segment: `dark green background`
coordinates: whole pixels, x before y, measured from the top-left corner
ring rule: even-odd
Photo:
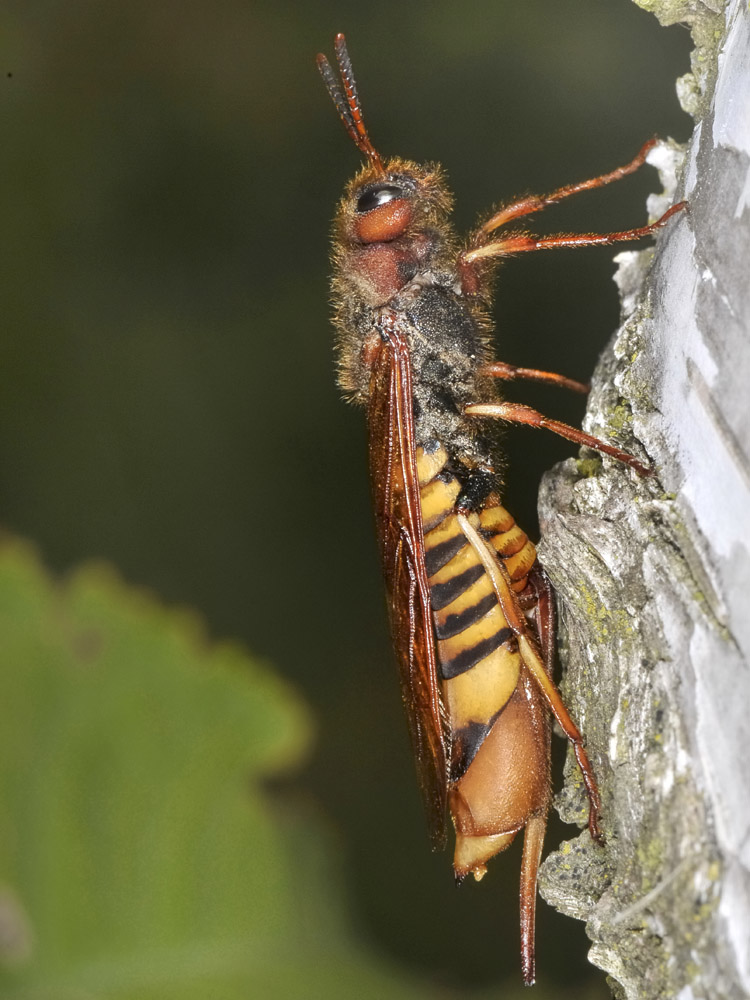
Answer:
[[[674,77],[688,70],[689,35],[682,27],[666,30],[627,0],[425,3],[111,2],[6,0],[0,13],[2,324],[0,343],[0,516],[8,527],[37,541],[52,566],[63,570],[90,556],[112,559],[128,579],[204,611],[213,634],[239,636],[299,686],[321,720],[316,755],[289,794],[315,796],[329,817],[349,882],[352,918],[363,935],[438,982],[467,985],[517,973],[517,854],[497,860],[482,885],[453,889],[448,858],[429,854],[398,697],[371,525],[362,416],[340,403],[334,384],[327,299],[328,226],[340,189],[359,163],[314,68],[316,51],[331,52],[334,32],[346,31],[373,142],[382,153],[442,161],[458,199],[457,222],[465,230],[493,201],[581,179],[627,161],[653,132],[685,139],[691,126],[674,97]],[[610,250],[526,256],[503,267],[497,297],[498,351],[505,360],[587,377],[618,319]],[[645,221],[644,197],[659,184],[649,167],[638,176],[538,217],[537,231],[622,229]],[[536,485],[541,472],[572,449],[521,428],[506,435],[511,474],[505,499],[532,534]],[[539,979],[587,978],[583,929],[540,906]],[[518,387],[508,393],[565,419],[580,420],[582,405],[555,392]]]

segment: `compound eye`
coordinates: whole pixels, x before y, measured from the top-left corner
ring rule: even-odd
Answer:
[[[403,189],[394,185],[383,184],[365,191],[358,199],[356,205],[356,209],[357,213],[362,214],[369,212],[393,200],[402,198],[404,194]]]

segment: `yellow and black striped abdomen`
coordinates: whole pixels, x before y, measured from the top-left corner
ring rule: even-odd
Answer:
[[[449,458],[444,448],[438,444],[431,450],[417,449],[417,458],[425,547],[425,562],[430,588],[443,697],[448,712],[452,739],[452,781],[464,774],[497,717],[517,687],[521,666],[516,641],[500,606],[491,581],[477,553],[460,528],[454,507],[462,486],[446,467]],[[506,510],[497,504],[468,518],[482,531],[505,562],[515,587],[522,590],[535,556],[534,548]]]

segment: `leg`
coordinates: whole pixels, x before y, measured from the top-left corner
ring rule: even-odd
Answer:
[[[525,985],[532,985],[535,979],[534,934],[537,891],[537,878],[547,821],[546,811],[542,816],[534,817],[527,822],[524,833],[520,891],[522,973]],[[551,677],[555,650],[555,614],[553,589],[544,571],[537,562],[529,574],[529,582],[536,596],[533,613],[537,628],[542,654],[547,672]]]
[[[655,137],[645,143],[635,158],[624,166],[586,181],[561,187],[549,194],[540,196],[532,195],[522,198],[502,208],[480,227],[472,241],[472,245],[477,245],[482,241],[482,237],[516,218],[539,211],[574,194],[606,185],[636,171],[645,162],[647,155],[657,142]]]
[[[482,367],[480,374],[506,380],[521,379],[560,386],[582,394],[587,394],[590,390],[590,385],[579,382],[556,373],[518,367],[502,362],[497,361]]]
[[[547,575],[542,567],[537,562],[529,574],[529,582],[537,597],[534,609],[534,616],[537,626],[544,664],[548,677],[552,677],[555,652],[555,612],[554,591]],[[598,823],[601,804],[597,785],[582,743],[578,743],[570,735],[567,728],[561,723],[563,729],[573,744],[574,750],[583,778],[590,804],[589,825],[592,838],[601,843],[603,839]],[[552,688],[556,697],[562,699],[554,684]],[[553,711],[559,722],[559,717],[553,706]],[[577,729],[571,719],[571,724],[578,734]]]
[[[598,843],[603,843],[603,837],[599,825],[601,802],[595,777],[583,744],[583,740],[580,732],[570,716],[557,688],[547,673],[544,664],[527,636],[518,636],[519,649],[523,662],[534,678],[556,720],[572,745],[583,780],[589,802],[589,811],[588,826],[591,837]]]
[[[641,476],[650,476],[654,471],[625,452],[565,423],[548,418],[530,407],[521,404],[502,402],[493,404],[469,404],[463,409],[467,415],[474,416],[494,417],[535,427],[547,429],[572,442],[605,453],[630,466]]]
[[[549,675],[553,676],[553,670],[555,651],[555,623],[556,615],[555,610],[554,591],[546,573],[537,561],[529,572],[529,584],[535,595],[535,601],[533,607],[533,613],[545,666]]]
[[[520,896],[521,932],[521,952],[522,972],[524,984],[528,986],[533,985],[535,980],[534,930],[537,893],[537,878],[547,821],[546,810],[544,815],[532,817],[525,826],[521,870]]]
[[[486,258],[495,258],[507,256],[517,253],[537,250],[613,244],[617,242],[635,240],[652,234],[667,222],[672,215],[686,207],[687,203],[683,201],[674,205],[657,221],[649,225],[628,230],[603,234],[583,234],[579,235],[561,234],[555,236],[540,238],[524,235],[510,235],[504,239],[483,245],[463,253],[460,257],[460,266],[465,269],[478,260]]]
[[[537,562],[529,574],[529,582],[537,597],[534,613],[538,631],[544,664],[548,677],[552,678],[555,649],[555,614],[554,591],[547,575],[542,567]],[[590,802],[590,812],[589,823],[592,837],[601,842],[602,836],[598,827],[599,812],[601,807],[598,790],[583,745],[578,746],[563,726],[573,745]],[[595,810],[594,825],[592,829],[591,810]],[[560,698],[557,688],[553,686],[555,695]],[[571,720],[574,730],[578,731]]]

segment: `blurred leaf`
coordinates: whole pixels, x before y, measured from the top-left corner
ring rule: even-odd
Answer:
[[[414,997],[420,995],[347,941],[337,886],[316,819],[276,807],[261,782],[298,762],[310,741],[310,721],[302,704],[281,680],[236,645],[209,643],[193,613],[163,608],[150,594],[125,586],[106,565],[87,566],[62,583],[50,578],[28,545],[6,538],[0,544],[0,853],[0,992],[3,998],[35,1000],[212,998]]]

